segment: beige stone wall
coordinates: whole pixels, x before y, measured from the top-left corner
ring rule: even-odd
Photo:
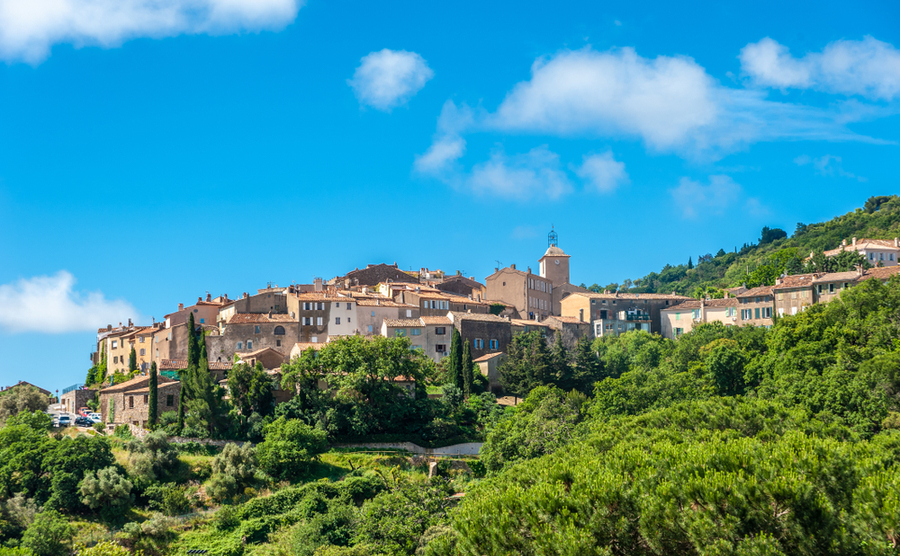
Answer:
[[[775,313],[781,316],[795,315],[814,303],[813,291],[812,287],[803,287],[801,288],[795,288],[775,291]]]
[[[101,393],[100,404],[100,412],[104,423],[110,423],[119,424],[126,423],[142,427],[146,426],[149,415],[149,392],[132,393],[128,392],[106,393]],[[157,408],[160,417],[164,412],[177,410],[180,391],[180,383],[174,382],[158,385]]]

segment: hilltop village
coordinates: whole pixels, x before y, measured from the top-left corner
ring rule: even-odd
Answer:
[[[110,385],[101,391],[100,408],[104,422],[110,422],[106,409],[113,398],[121,400],[115,421],[140,425],[146,421],[147,373],[154,362],[164,380],[176,378],[187,367],[188,328],[191,317],[205,344],[210,372],[223,381],[235,363],[261,364],[274,375],[287,362],[309,349],[318,350],[337,338],[349,336],[408,337],[412,347],[438,363],[450,354],[451,330],[457,329],[495,394],[502,392],[497,369],[516,333],[538,331],[547,339],[558,333],[569,348],[581,337],[596,338],[640,330],[675,339],[701,323],[720,322],[727,326],[772,326],[775,316],[794,315],[811,305],[830,301],[846,289],[871,278],[883,281],[899,272],[900,240],[853,239],[824,254],[830,258],[846,251],[856,252],[873,266],[846,272],[782,275],[773,286],[728,288],[721,299],[697,299],[671,293],[594,292],[570,283],[570,255],[560,248],[556,232],[549,233],[547,249],[537,261],[538,272],[512,264],[496,270],[481,283],[469,277],[435,270],[403,271],[395,264],[370,264],[329,280],[316,279],[313,284],[271,285],[231,300],[228,295],[199,297],[193,305],[178,304],[177,310],[148,325],[129,323],[98,329],[96,351],[90,355],[95,366],[105,359],[108,376],[129,372],[133,350],[138,377],[125,383]],[[95,391],[75,387],[64,394],[63,401],[71,412],[95,396]],[[162,411],[173,410],[178,391],[159,397]]]

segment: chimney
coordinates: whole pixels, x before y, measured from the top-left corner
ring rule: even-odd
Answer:
[[[726,289],[724,292],[724,299],[728,299],[729,297],[729,293]]]
[[[855,237],[853,237],[852,240],[852,245],[855,246],[857,242],[857,238]]]
[[[198,303],[202,302],[202,296],[198,296],[198,300],[197,304]]]
[[[249,294],[247,292],[243,292],[243,298],[245,299],[249,298]]]
[[[530,274],[532,273],[532,271],[530,267],[531,266],[527,267],[527,273]]]
[[[781,277],[777,277],[775,281],[775,285],[777,286],[782,284],[783,280]]]
[[[894,247],[896,248],[900,248],[900,238],[895,237],[894,240]]]
[[[842,239],[841,245],[844,246],[848,245],[847,244],[847,240],[846,239]]]
[[[461,276],[461,271],[459,270],[457,270],[456,274],[457,276]]]
[[[317,293],[318,292],[323,290],[323,282],[322,278],[315,278],[314,281],[314,289]]]
[[[108,324],[107,328],[108,329],[106,330],[111,332],[112,328],[111,324]]]
[[[584,311],[582,307],[580,310],[579,308],[579,322],[583,322],[583,319]]]
[[[705,322],[705,300],[701,298],[700,303],[700,318],[701,322]]]
[[[211,294],[208,292],[207,291],[206,301],[209,302],[211,301]]]
[[[178,311],[183,311],[184,307],[183,303],[179,303],[178,306]]]
[[[516,266],[515,264],[511,264],[510,267],[512,270],[516,270]]]
[[[855,267],[857,274],[858,277],[862,277],[864,273],[864,271],[862,265],[856,265]]]

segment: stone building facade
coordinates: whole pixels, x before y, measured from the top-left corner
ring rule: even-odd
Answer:
[[[738,317],[738,307],[741,302],[736,298],[730,296],[722,299],[693,299],[660,310],[660,317],[661,327],[659,332],[661,336],[672,339],[688,333],[696,326],[706,323],[719,322],[726,326],[732,326],[740,324]]]
[[[357,302],[357,318],[359,333],[365,336],[381,334],[382,322],[387,319],[411,319],[420,317],[420,311],[418,306],[404,303],[399,303],[391,299],[379,298],[359,298]]]
[[[407,290],[401,290],[395,297],[396,302],[418,306],[420,316],[445,316],[449,311],[485,314],[490,313],[490,303],[456,295],[447,294],[436,289],[424,287],[417,287]]]
[[[814,291],[817,303],[823,303],[831,301],[847,289],[856,285],[857,281],[862,277],[864,273],[861,267],[857,270],[846,272],[828,273],[820,275],[813,279]]]
[[[149,376],[142,375],[128,381],[100,390],[100,411],[103,423],[116,424],[130,424],[141,427],[146,427],[149,416]],[[178,407],[178,401],[181,386],[180,382],[162,376],[158,376],[157,407],[158,415],[168,411],[176,411]]]
[[[399,269],[396,262],[392,265],[383,264],[368,265],[363,269],[356,269],[348,273],[343,277],[337,278],[332,282],[336,285],[340,285],[344,287],[371,286],[386,282],[403,282],[415,284],[419,282],[418,278]]]
[[[661,310],[685,302],[692,298],[673,294],[641,293],[612,293],[574,292],[561,301],[562,316],[591,322],[594,336],[616,335],[632,330],[642,330],[652,333],[661,333]]]
[[[219,362],[232,361],[235,354],[241,352],[250,352],[264,348],[272,348],[287,356],[294,345],[300,341],[300,324],[287,314],[249,313],[239,313],[232,316],[225,326],[221,335],[210,335],[205,338],[209,362]]]
[[[787,315],[795,315],[815,303],[813,280],[819,275],[813,274],[801,274],[799,275],[786,276],[776,279],[776,284],[772,290],[775,296],[775,312],[780,317]]]
[[[87,407],[88,402],[95,399],[98,390],[85,388],[77,388],[65,393],[60,396],[60,402],[64,407],[65,413],[77,413],[78,409],[83,407]]]
[[[470,278],[458,274],[445,277],[441,283],[435,285],[436,288],[444,292],[469,298],[479,301],[486,299],[486,289],[484,285]]]
[[[454,326],[458,329],[463,341],[469,343],[472,359],[476,359],[489,353],[506,352],[512,337],[510,321],[497,315],[450,312],[448,316]]]

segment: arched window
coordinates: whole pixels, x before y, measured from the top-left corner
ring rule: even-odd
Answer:
[[[284,327],[280,326],[276,326],[274,330],[274,335],[285,335],[285,331]]]

